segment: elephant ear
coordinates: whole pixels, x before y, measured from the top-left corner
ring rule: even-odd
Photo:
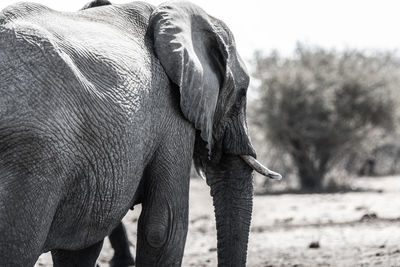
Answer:
[[[155,52],[171,81],[179,87],[180,93],[180,101],[181,109],[185,117],[194,124],[196,129],[200,130],[200,134],[202,139],[207,142],[207,147],[210,154],[213,144],[213,121],[220,89],[222,86],[225,75],[225,69],[227,54],[226,47],[223,40],[217,33],[211,21],[211,19],[200,7],[188,2],[170,2],[160,6],[152,13],[149,24],[151,32],[153,36]]]

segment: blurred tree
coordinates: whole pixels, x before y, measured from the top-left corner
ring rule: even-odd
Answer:
[[[291,155],[292,160],[296,167],[302,188],[308,190],[317,190],[321,188],[326,173],[343,157],[358,148],[368,135],[377,128],[388,130],[394,129],[394,116],[395,106],[389,86],[392,82],[393,58],[391,54],[382,54],[368,55],[353,50],[341,52],[329,51],[318,48],[309,47],[299,44],[292,58],[282,58],[276,52],[264,57],[261,53],[255,53],[255,70],[253,75],[257,80],[256,84],[258,96],[261,104],[257,107],[257,122],[265,128],[268,137],[272,142]]]

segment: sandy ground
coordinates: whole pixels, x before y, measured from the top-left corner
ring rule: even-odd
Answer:
[[[326,194],[291,194],[260,196],[255,196],[253,218],[249,242],[248,261],[248,266],[260,267],[285,266],[341,266],[400,266],[400,177],[385,177],[381,178],[359,178],[354,181],[354,185],[369,190],[365,192],[357,192]],[[190,223],[183,262],[183,266],[216,266],[216,234],[212,203],[208,188],[203,180],[193,179],[191,183],[190,208]],[[140,207],[128,213],[124,220],[132,245],[132,252],[135,248],[136,232],[136,223],[140,211]],[[107,239],[98,262],[102,266],[106,266],[113,253]],[[35,266],[52,266],[50,254],[43,254]],[[309,248],[312,244],[318,248]]]

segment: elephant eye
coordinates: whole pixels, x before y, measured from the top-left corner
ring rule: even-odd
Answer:
[[[241,98],[246,97],[247,89],[245,88],[240,88],[238,92],[238,97]]]

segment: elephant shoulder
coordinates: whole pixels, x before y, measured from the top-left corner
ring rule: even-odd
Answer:
[[[119,7],[127,11],[128,13],[133,14],[140,14],[144,17],[148,19],[155,8],[156,7],[146,2],[139,1],[135,1],[133,2],[119,5]]]
[[[110,22],[116,25],[115,20],[120,20],[118,24],[126,27],[122,30],[134,33],[138,30],[146,31],[148,26],[148,22],[151,15],[155,8],[154,6],[148,3],[139,1],[135,1],[130,3],[118,5],[113,5],[115,14],[113,15],[114,19]]]
[[[2,25],[19,18],[24,18],[28,17],[32,15],[39,15],[44,12],[51,11],[51,9],[43,5],[37,3],[29,2],[21,2],[8,6],[0,11],[0,25]]]
[[[63,89],[48,80],[50,76],[54,80],[58,79],[59,84],[63,84],[67,81],[71,84],[76,85],[70,88],[76,88],[83,83],[76,66],[64,51],[64,50],[55,39],[54,33],[51,32],[44,26],[32,19],[22,17],[22,19],[15,18],[9,19],[6,23],[0,24],[0,74],[0,82],[3,86],[0,88],[0,92],[3,96],[2,100],[10,102],[8,98],[14,99],[12,92],[16,90],[22,95],[24,99],[28,99],[35,94],[39,94],[45,96],[49,96],[48,92]],[[1,114],[10,113],[13,105],[9,105],[8,111],[1,110]],[[4,97],[4,95],[9,95],[9,97]],[[23,102],[27,105],[28,101]]]
[[[0,36],[3,38],[0,38],[0,42],[9,42],[13,39],[19,40],[23,41],[28,39],[32,41],[34,35],[36,40],[41,39],[48,39],[48,35],[45,29],[41,26],[37,18],[44,17],[48,14],[54,11],[43,5],[35,3],[27,2],[22,2],[7,7],[0,12]]]
[[[5,9],[0,15],[0,46],[2,53],[2,58],[7,60],[8,57],[20,58],[24,57],[28,57],[33,54],[42,53],[48,53],[52,54],[56,50],[52,41],[54,35],[36,20],[37,17],[46,16],[46,11],[50,10],[40,5],[29,3],[22,3]],[[27,12],[24,14],[23,9],[31,10],[31,8],[36,9],[31,13]]]

